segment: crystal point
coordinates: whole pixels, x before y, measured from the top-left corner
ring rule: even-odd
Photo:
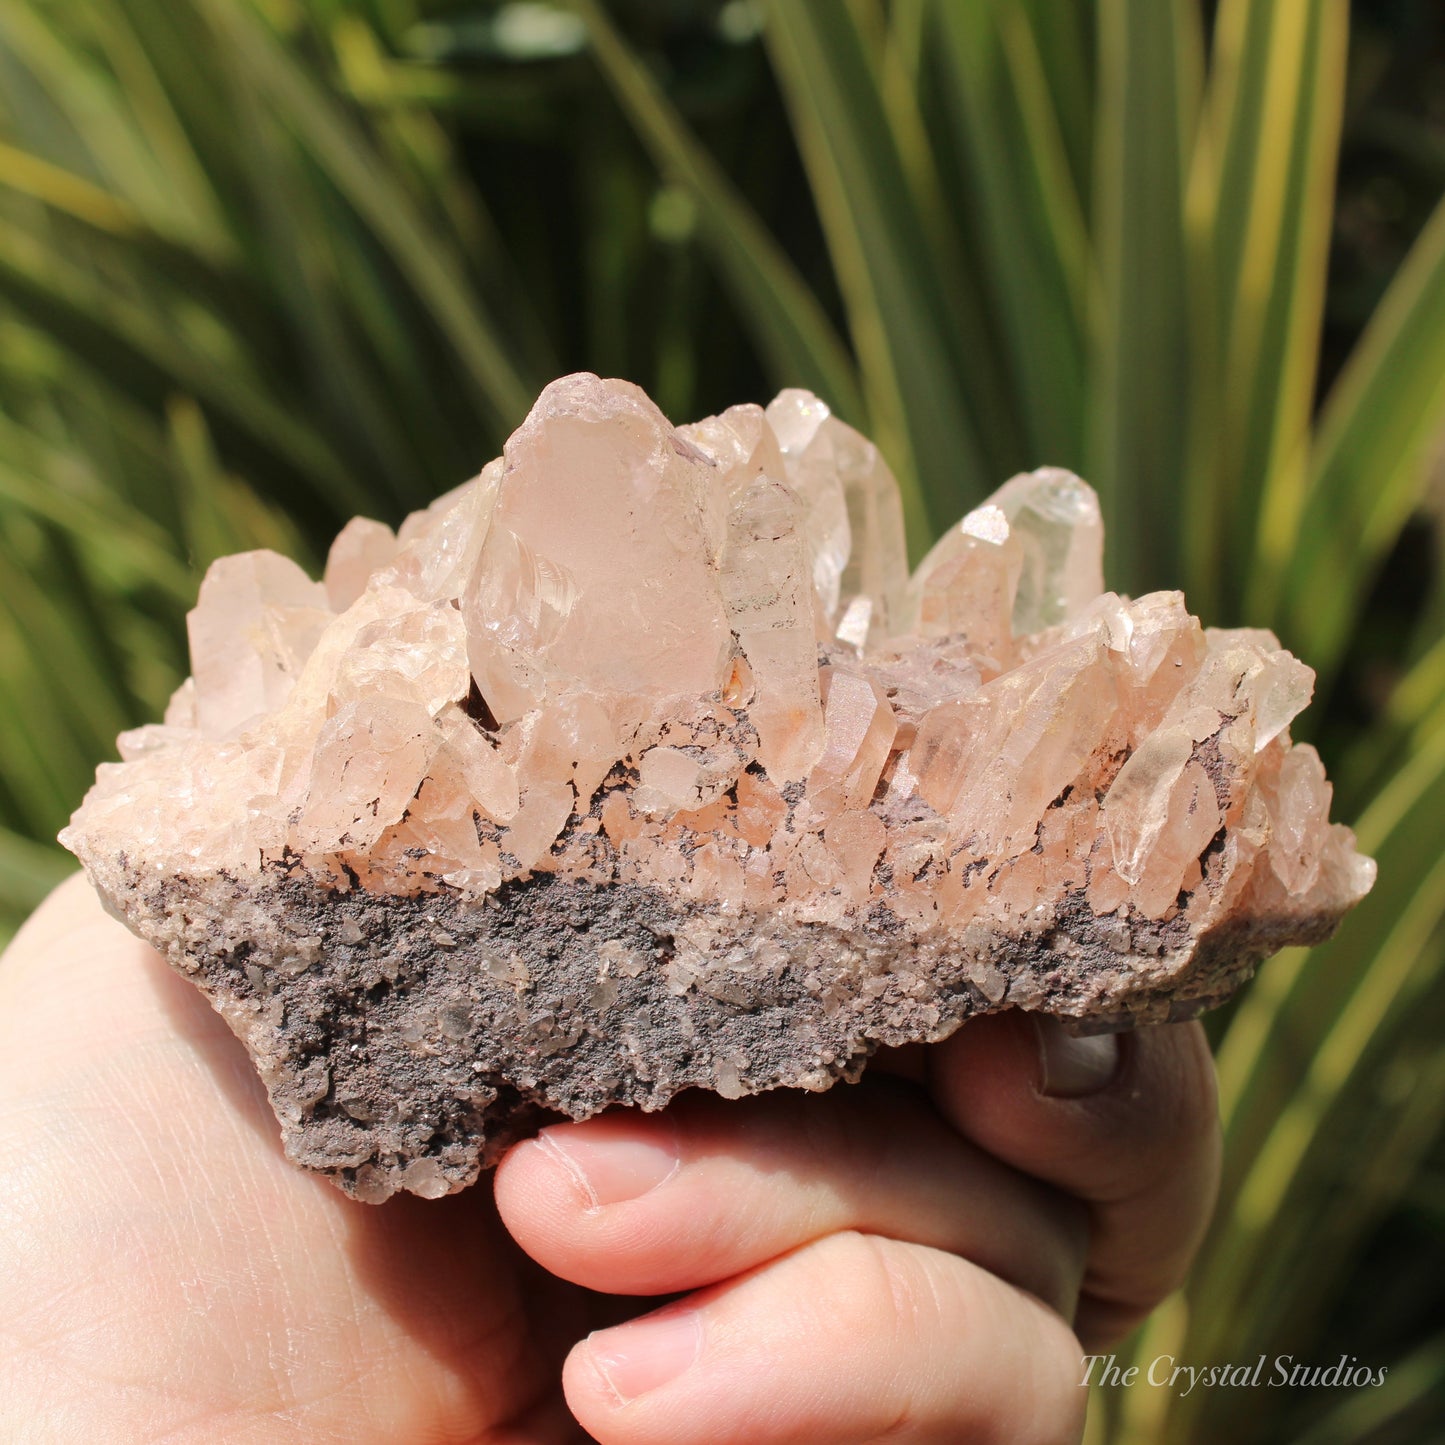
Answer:
[[[533,708],[577,690],[611,696],[638,721],[658,697],[710,692],[720,687],[731,638],[713,561],[708,554],[699,495],[711,482],[709,460],[685,444],[645,394],[633,385],[580,374],[549,385],[509,443],[479,564],[463,602],[474,676],[496,719],[511,723]]]
[[[989,501],[1003,513],[1023,547],[1023,568],[1014,606],[1013,627],[1016,634],[1032,633],[1069,619],[1089,604],[1103,589],[1103,529],[1098,500],[1092,489],[1072,473],[1059,468],[1045,467],[1011,478]]]

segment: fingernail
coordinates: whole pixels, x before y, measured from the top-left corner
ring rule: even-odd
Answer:
[[[1035,1014],[1034,1019],[1039,1045],[1041,1068],[1041,1093],[1049,1097],[1080,1098],[1099,1092],[1111,1083],[1118,1069],[1121,1051],[1117,1035],[1110,1033],[1081,1037],[1068,1033],[1060,1021],[1050,1016]]]
[[[534,1142],[569,1173],[590,1209],[638,1198],[654,1189],[674,1175],[681,1165],[677,1144],[669,1125],[640,1126],[634,1119],[620,1125],[603,1118],[582,1124],[560,1124],[542,1130]]]
[[[591,1334],[585,1343],[591,1360],[620,1404],[627,1403],[678,1378],[697,1361],[702,1345],[702,1324],[699,1310],[690,1306],[672,1306],[633,1322]]]

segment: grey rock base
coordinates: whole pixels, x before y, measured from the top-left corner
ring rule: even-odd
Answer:
[[[1013,1007],[1049,1012],[1088,1032],[1191,1017],[1228,996],[1261,959],[1285,943],[1315,942],[1329,934],[1335,919],[1259,919],[1193,938],[1186,907],[1168,924],[1097,919],[1082,899],[1067,899],[1044,927],[1004,938],[981,928],[920,937],[880,903],[852,928],[710,913],[633,884],[597,886],[542,874],[479,900],[449,891],[402,897],[336,889],[280,865],[241,876],[157,877],[121,864],[106,881],[110,906],[204,991],[248,1048],[268,1089],[289,1157],[361,1200],[378,1203],[400,1189],[434,1198],[466,1186],[514,1142],[555,1117],[585,1118],[615,1104],[659,1110],[680,1090],[699,1086],[732,1097],[783,1086],[819,1090],[856,1077],[879,1045],[941,1040],[972,1015]]]

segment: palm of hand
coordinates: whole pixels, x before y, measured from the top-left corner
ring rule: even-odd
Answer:
[[[408,1196],[380,1209],[362,1208],[285,1162],[263,1091],[238,1044],[198,993],[97,909],[85,889],[71,885],[71,909],[37,922],[60,934],[53,947],[11,956],[0,975],[1,1097],[0,1154],[0,1204],[10,1241],[30,1240],[26,1251],[0,1250],[0,1398],[22,1399],[9,1370],[27,1375],[24,1397],[50,1401],[62,1411],[15,1438],[54,1439],[67,1410],[88,1421],[87,1394],[103,1392],[115,1441],[202,1438],[492,1445],[585,1440],[561,1401],[560,1366],[567,1349],[598,1320],[599,1298],[556,1280],[525,1257],[502,1228],[488,1188],[430,1204]],[[69,1287],[61,1295],[48,1275],[37,1235],[65,1248]],[[92,914],[75,927],[74,909]]]

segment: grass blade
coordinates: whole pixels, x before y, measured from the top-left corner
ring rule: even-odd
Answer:
[[[1390,1365],[1388,1375],[1380,1387],[1360,1387],[1347,1395],[1321,1420],[1303,1434],[1293,1438],[1289,1445],[1358,1445],[1362,1442],[1387,1439],[1405,1442],[1413,1437],[1391,1429],[1433,1394],[1439,1393],[1441,1380],[1445,1378],[1445,1331],[1416,1346],[1404,1359]],[[1435,1437],[1435,1427],[1426,1419],[1415,1439],[1422,1443]]]
[[[95,50],[97,29],[114,43],[124,23],[115,7],[80,1],[51,9],[19,4],[0,7],[0,56],[29,84],[25,99],[5,117],[13,139],[26,152],[64,157],[63,168],[83,171],[82,179],[122,199],[158,233],[204,245],[224,245],[214,222],[209,186],[195,160],[171,148],[159,156],[151,149],[141,128],[133,123],[134,104],[151,99],[147,87],[128,97]]]
[[[1180,417],[1188,414],[1188,338],[1183,229],[1183,181],[1186,153],[1194,132],[1204,54],[1195,7],[1186,0],[1099,0],[1094,226],[1103,298],[1102,317],[1092,345],[1088,476],[1102,492],[1112,585],[1134,593],[1169,584],[1178,575],[1174,552],[1178,531],[1171,499],[1184,462]]]
[[[966,301],[955,271],[945,280],[950,258],[937,255],[888,122],[877,78],[848,7],[807,0],[777,0],[768,7],[766,36],[791,115],[848,310],[876,439],[894,462],[903,485],[911,539],[916,548],[994,485],[1021,456],[1011,404],[1001,386],[981,315]]]
[[[57,846],[38,843],[0,824],[0,948],[4,947],[21,923],[55,886],[76,870],[74,859]]]
[[[1338,667],[1367,587],[1421,498],[1429,450],[1445,425],[1445,205],[1442,201],[1406,258],[1324,406],[1310,466],[1310,488],[1298,523],[1297,542],[1283,579],[1277,626],[1289,645],[1306,657],[1327,683]]]
[[[398,185],[350,119],[323,93],[254,16],[233,0],[197,0],[222,47],[230,47],[343,196],[381,240],[427,306],[440,332],[447,337],[476,385],[479,396],[502,426],[516,425],[530,405],[541,379],[522,377],[512,363],[507,343],[477,306],[475,296],[452,255],[425,224],[404,189]]]
[[[0,504],[21,508],[72,534],[82,544],[125,552],[123,566],[139,577],[145,577],[180,604],[192,600],[196,584],[189,568],[175,556],[162,530],[102,491],[91,499],[70,489],[60,490],[50,482],[13,469],[0,456]]]
[[[101,187],[39,157],[0,141],[0,186],[30,197],[98,228],[120,235],[134,235],[140,228],[139,218],[127,204]]]
[[[167,407],[168,437],[177,512],[181,520],[191,570],[185,604],[192,605],[200,573],[216,558],[232,553],[266,548],[296,559],[314,573],[318,570],[298,532],[285,515],[265,502],[256,492],[225,470],[215,449],[202,409],[191,398],[173,397]]]
[[[1303,495],[1324,302],[1335,172],[1344,100],[1348,11],[1345,0],[1302,6],[1272,6],[1253,0],[1233,0],[1220,11],[1217,28],[1249,37],[1240,48],[1250,61],[1233,82],[1227,72],[1211,82],[1224,101],[1212,118],[1220,143],[1212,227],[1217,293],[1221,412],[1209,510],[1228,522],[1222,555],[1240,560],[1220,591],[1223,598],[1244,597],[1243,617],[1268,615],[1277,578],[1291,544]]]
[[[1260,1058],[1277,1069],[1281,1049],[1287,1060],[1291,1036],[1307,1044],[1301,1069],[1280,1099],[1256,1089],[1247,1109],[1233,1107],[1226,1141],[1231,1167],[1219,1218],[1198,1283],[1197,1314],[1201,1326],[1193,1346],[1207,1354],[1249,1314],[1245,1297],[1266,1289],[1260,1277],[1276,1222],[1286,1216],[1287,1202],[1305,1179],[1310,1158],[1341,1145],[1327,1124],[1352,1096],[1352,1084],[1368,1063],[1396,1045],[1399,1027],[1408,1027],[1413,1003],[1439,974],[1443,951],[1427,947],[1445,917],[1445,739],[1443,733],[1413,758],[1360,821],[1360,842],[1380,863],[1379,882],[1332,939],[1295,971],[1260,1043]]]
[[[1029,19],[1018,2],[965,7],[946,3],[934,7],[951,79],[949,87],[961,153],[967,156],[975,187],[974,205],[983,229],[983,244],[1009,350],[1015,389],[1021,399],[1029,454],[1032,460],[1082,468],[1084,354],[1094,279],[1083,215]]]
[[[69,594],[52,595],[40,579],[56,574],[49,561],[32,572],[9,548],[0,546],[0,677],[5,679],[1,712],[7,744],[2,765],[4,783],[21,810],[15,821],[36,836],[52,835],[79,800],[98,758],[111,754],[114,736],[135,720],[130,699],[119,693],[108,637],[96,638],[93,620],[81,615]]]
[[[645,66],[623,40],[596,0],[569,0],[587,25],[596,61],[613,94],[660,171],[695,199],[704,237],[779,384],[803,384],[823,396],[839,412],[862,427],[869,421],[858,384],[856,367],[819,302],[791,262],[692,133]]]
[[[1095,112],[1093,68],[1095,16],[1093,0],[1023,0],[1021,12],[1027,15],[1028,27],[1038,51],[1046,90],[1056,115],[1074,190],[1085,209],[1091,192],[1093,127]]]

